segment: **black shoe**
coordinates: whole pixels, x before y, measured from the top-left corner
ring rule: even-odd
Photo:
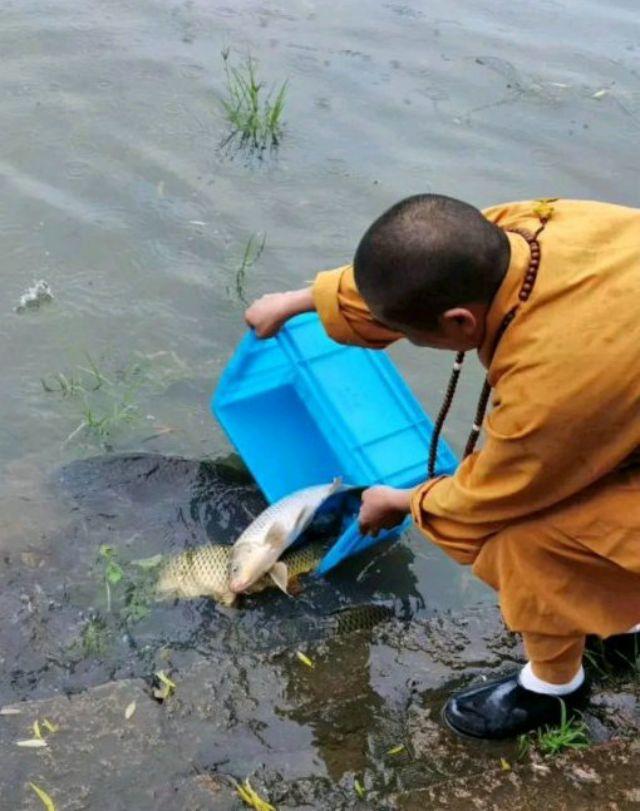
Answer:
[[[460,734],[476,738],[495,739],[513,737],[547,725],[558,725],[561,721],[562,704],[558,697],[541,694],[528,690],[521,686],[516,673],[494,682],[466,690],[450,698],[443,710],[443,719],[452,730]],[[589,691],[586,681],[574,691],[561,697],[570,716],[572,711],[586,704]]]

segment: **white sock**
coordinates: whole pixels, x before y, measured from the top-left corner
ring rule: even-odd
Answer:
[[[542,694],[560,696],[568,694],[579,688],[584,681],[585,675],[582,665],[576,674],[569,682],[562,684],[556,684],[547,682],[537,677],[533,672],[532,666],[529,661],[523,668],[519,676],[519,682],[521,686],[530,691]]]

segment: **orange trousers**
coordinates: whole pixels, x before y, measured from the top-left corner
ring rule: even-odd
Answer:
[[[499,593],[501,611],[508,628],[522,635],[526,653],[537,676],[551,683],[568,682],[580,668],[586,635],[608,636],[625,632],[640,622],[640,469],[612,473],[570,499],[510,525],[482,543],[470,542],[474,573]],[[440,546],[447,552],[446,542]]]

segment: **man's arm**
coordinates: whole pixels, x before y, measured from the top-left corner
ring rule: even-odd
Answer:
[[[316,310],[311,288],[305,288],[299,290],[268,294],[255,301],[245,312],[245,320],[248,326],[254,329],[258,337],[263,338],[274,337],[288,319],[296,315]]]
[[[411,500],[413,520],[426,535],[460,563],[472,563],[484,541],[510,523],[524,518],[573,496],[616,469],[640,442],[640,427],[637,422],[637,398],[622,397],[614,383],[616,373],[614,360],[597,374],[591,374],[589,362],[571,365],[570,360],[579,357],[573,346],[568,348],[569,357],[562,358],[557,344],[535,362],[507,363],[515,355],[506,356],[501,376],[493,392],[494,406],[485,421],[485,443],[483,448],[463,461],[453,476],[431,480],[415,491]],[[580,339],[565,335],[565,343]]]
[[[375,348],[383,348],[403,336],[388,329],[374,319],[356,287],[351,266],[345,266],[335,270],[319,273],[311,288],[265,295],[252,304],[245,312],[245,319],[248,325],[254,329],[259,337],[266,338],[274,336],[289,318],[301,313],[317,311],[327,333],[332,339],[340,343]]]

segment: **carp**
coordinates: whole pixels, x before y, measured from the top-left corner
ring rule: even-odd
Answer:
[[[187,599],[202,597],[209,597],[227,606],[232,606],[238,596],[229,588],[229,575],[232,552],[232,546],[216,545],[210,544],[185,551],[168,560],[160,572],[156,585],[156,595],[158,599],[178,598]],[[289,592],[296,591],[298,578],[314,569],[320,561],[326,549],[322,544],[312,543],[300,548],[288,551],[282,561],[287,567],[287,588]],[[247,589],[247,593],[257,593],[275,585],[271,577],[264,575]]]
[[[286,560],[279,560],[285,551],[302,533],[308,526],[321,506],[330,496],[339,491],[349,489],[343,486],[341,479],[337,478],[330,484],[314,486],[295,492],[275,503],[262,512],[244,531],[233,545],[230,568],[229,587],[232,592],[238,593],[245,592],[262,577],[268,574],[280,589],[287,593],[288,572]]]

